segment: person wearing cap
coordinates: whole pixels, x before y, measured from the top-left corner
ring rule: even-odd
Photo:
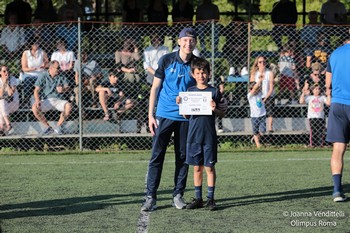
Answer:
[[[182,117],[179,113],[179,107],[176,103],[176,98],[181,91],[187,91],[188,87],[195,85],[195,81],[190,74],[190,65],[192,60],[196,57],[193,52],[197,42],[197,33],[191,28],[183,28],[178,36],[179,51],[169,53],[161,57],[158,63],[158,67],[155,73],[149,99],[149,126],[153,139],[152,152],[147,174],[147,190],[145,199],[141,209],[143,211],[151,211],[156,209],[157,192],[160,182],[164,159],[167,147],[172,135],[174,135],[175,155],[175,171],[173,195],[173,205],[178,209],[184,209],[186,206],[183,196],[186,185],[188,170],[188,164],[185,163],[186,159],[186,144],[188,128],[188,120]]]
[[[327,134],[326,141],[333,143],[333,150],[331,158],[331,171],[334,185],[333,194],[333,202],[342,202],[346,200],[342,185],[342,177],[344,161],[344,155],[350,139],[350,93],[349,89],[350,81],[349,77],[350,71],[349,63],[347,58],[350,56],[350,38],[343,45],[332,52],[328,61],[326,72],[326,93],[331,92],[331,103],[328,117]]]

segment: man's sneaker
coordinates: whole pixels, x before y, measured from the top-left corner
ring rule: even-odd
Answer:
[[[54,132],[59,135],[62,135],[63,133],[62,127],[58,126],[58,127],[54,129]]]
[[[48,135],[54,133],[55,132],[52,127],[48,127],[42,134],[44,135]]]
[[[156,209],[157,208],[156,203],[156,199],[151,197],[152,196],[147,196],[145,199],[141,208],[141,211],[152,211]]]
[[[346,197],[344,194],[345,193],[340,192],[336,192],[332,194],[333,198],[333,201],[336,202],[342,202],[346,201],[347,198]]]
[[[216,210],[217,208],[216,204],[214,200],[215,199],[212,199],[208,198],[206,204],[205,203],[205,208],[206,208],[211,211]]]
[[[193,198],[192,202],[186,205],[186,209],[194,209],[203,208],[203,201],[200,197],[200,199],[197,199]]]
[[[172,205],[176,207],[178,209],[184,209],[186,206],[186,204],[181,194],[177,194],[173,199],[173,201]]]

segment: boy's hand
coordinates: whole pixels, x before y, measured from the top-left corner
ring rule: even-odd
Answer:
[[[176,104],[181,104],[181,98],[182,97],[178,96],[176,98]]]

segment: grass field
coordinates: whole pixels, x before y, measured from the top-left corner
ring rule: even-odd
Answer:
[[[216,197],[219,210],[211,212],[204,210],[178,210],[171,206],[171,197],[174,167],[173,153],[168,153],[164,168],[157,204],[159,209],[151,213],[140,213],[140,209],[144,186],[144,179],[150,152],[132,152],[134,153],[67,155],[62,154],[46,155],[0,155],[0,221],[2,232],[148,232],[349,232],[350,202],[340,203],[333,203],[331,198],[332,184],[329,165],[330,151],[263,151],[261,152],[230,152],[220,153],[217,168],[217,180]],[[187,191],[184,195],[188,202],[194,196],[192,176],[192,169],[190,168]],[[350,194],[350,171],[346,165],[343,178],[346,192]],[[206,184],[203,190],[206,195]],[[347,157],[345,163],[350,164]]]

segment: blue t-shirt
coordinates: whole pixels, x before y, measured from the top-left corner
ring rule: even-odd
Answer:
[[[217,137],[215,125],[215,115],[214,113],[211,115],[191,115],[189,119],[189,126],[187,139],[187,143],[194,143],[210,145],[217,145]],[[222,96],[219,90],[209,85],[206,89],[199,89],[195,86],[189,88],[187,92],[192,92],[196,91],[197,92],[201,91],[206,92],[212,92],[212,100],[218,105],[222,98]]]
[[[162,85],[158,94],[158,100],[156,112],[156,116],[178,121],[188,121],[179,114],[179,107],[176,103],[176,98],[179,94],[179,92],[183,92],[187,91],[188,87],[195,85],[195,81],[192,77],[190,73],[190,64],[192,60],[195,56],[193,54],[189,61],[185,63],[182,60],[179,55],[179,51],[167,54],[161,57],[158,63],[158,68],[155,73],[155,77],[162,79]]]
[[[328,62],[327,71],[328,72],[332,73],[332,103],[338,103],[343,104],[350,105],[350,67],[348,58],[350,57],[350,44],[346,44],[336,49],[336,50],[332,53]]]

